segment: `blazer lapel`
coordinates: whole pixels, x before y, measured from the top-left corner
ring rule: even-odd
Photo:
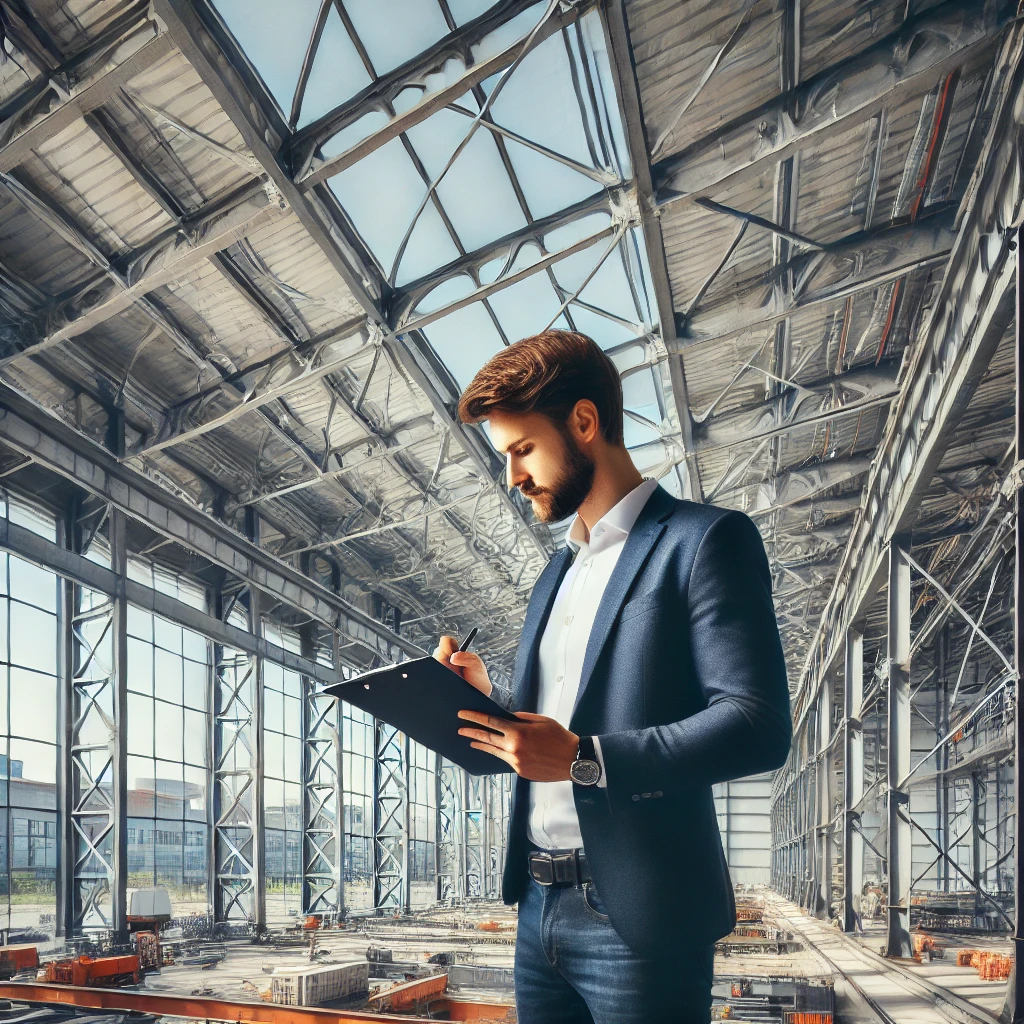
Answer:
[[[546,620],[559,586],[573,558],[573,550],[565,546],[553,556],[535,585],[529,603],[517,650],[516,668],[512,690],[514,707],[522,709],[527,706],[531,684],[536,674],[535,669],[542,627]]]
[[[666,528],[665,522],[675,507],[675,499],[659,484],[651,495],[626,538],[623,549],[608,581],[593,624],[585,654],[580,683],[572,713],[574,715],[615,621],[634,580]]]

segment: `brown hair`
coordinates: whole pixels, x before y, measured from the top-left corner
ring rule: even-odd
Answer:
[[[623,442],[623,402],[621,381],[614,363],[589,336],[564,330],[546,330],[540,334],[517,341],[495,355],[477,373],[460,398],[457,414],[464,423],[475,423],[486,418],[494,411],[519,413],[535,411],[544,414],[562,427],[579,399],[589,399],[596,407],[602,434],[611,445]]]

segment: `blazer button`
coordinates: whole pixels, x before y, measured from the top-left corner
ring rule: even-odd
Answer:
[[[651,797],[651,793],[649,792],[645,792],[642,794],[643,798],[649,798]]]
[[[663,792],[661,791],[655,791],[653,794],[654,797],[661,797],[663,796]]]
[[[640,795],[638,794],[633,794],[632,796],[632,800],[635,801],[639,801],[640,799]]]

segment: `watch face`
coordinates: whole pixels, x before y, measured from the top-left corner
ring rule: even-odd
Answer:
[[[585,785],[591,785],[596,783],[600,776],[600,766],[596,761],[582,759],[575,761],[570,768],[570,774],[573,781]]]

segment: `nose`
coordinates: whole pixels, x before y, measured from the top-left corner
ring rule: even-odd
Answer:
[[[508,489],[511,490],[519,486],[529,478],[529,474],[525,472],[517,466],[511,454],[508,454],[506,461],[506,468],[505,472]]]

